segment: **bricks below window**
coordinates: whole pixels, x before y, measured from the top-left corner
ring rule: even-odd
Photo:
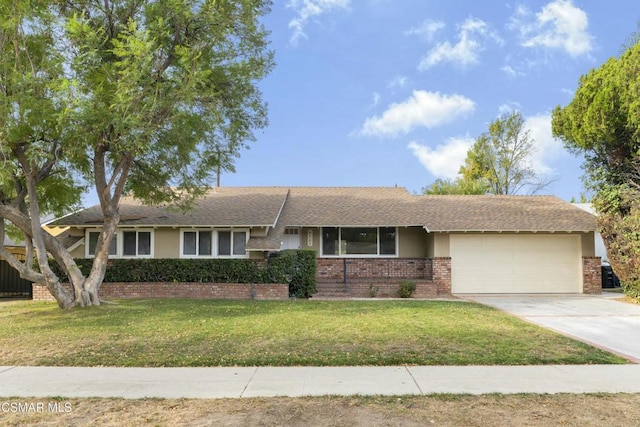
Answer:
[[[132,282],[130,283],[103,283],[99,292],[101,298],[183,298],[206,299],[235,299],[244,300],[248,299],[265,300],[284,300],[289,298],[289,289],[287,284],[250,284],[228,283],[175,283],[171,282],[151,283]],[[33,300],[48,301],[54,300],[52,296],[44,285],[33,284]],[[69,284],[64,285],[70,288]]]

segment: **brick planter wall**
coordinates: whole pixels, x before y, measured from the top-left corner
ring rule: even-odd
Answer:
[[[602,282],[601,261],[601,257],[582,257],[583,277],[583,294],[602,294]]]
[[[384,278],[399,279],[431,279],[431,264],[424,259],[420,258],[317,258],[317,281],[343,281],[344,277],[345,267],[347,279],[380,279]]]
[[[250,284],[228,283],[178,283],[164,282],[160,283],[154,282],[148,283],[133,282],[129,283],[103,283],[98,294],[103,298],[179,298],[224,299],[284,300],[289,298],[288,284]],[[33,284],[33,300],[48,301],[55,300],[44,285]],[[70,285],[66,285],[70,290]]]
[[[318,258],[317,263],[317,297],[343,297],[370,298],[372,293],[372,288],[376,288],[375,295],[380,298],[397,297],[398,288],[401,281],[412,281],[416,283],[415,298],[431,298],[441,295],[449,295],[451,291],[451,258],[435,258],[431,259],[415,258]]]

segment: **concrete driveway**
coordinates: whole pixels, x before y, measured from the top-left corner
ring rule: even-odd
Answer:
[[[464,295],[466,299],[499,309],[525,320],[620,355],[636,363],[640,363],[640,306],[614,300],[622,294],[604,294],[604,296],[562,295]]]

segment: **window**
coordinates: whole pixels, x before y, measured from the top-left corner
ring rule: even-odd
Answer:
[[[151,255],[151,232],[147,231],[122,231],[123,240],[123,246],[122,255],[126,257],[149,256]]]
[[[326,256],[396,256],[396,241],[397,231],[395,227],[324,227],[322,230],[322,254]]]
[[[109,255],[113,257],[151,257],[153,244],[152,231],[148,230],[124,230],[116,233],[112,238],[109,248]],[[88,242],[86,246],[86,257],[94,257],[98,239],[101,231],[95,230],[87,231],[86,238]]]
[[[201,231],[183,231],[183,239],[182,254],[189,256],[211,256],[212,252],[212,231],[199,230]]]
[[[248,231],[224,230],[220,231],[204,230],[182,230],[181,256],[186,257],[211,257],[215,256],[226,257],[242,257],[246,256],[246,244]]]
[[[246,256],[246,248],[247,232],[243,231],[218,231],[218,256]]]
[[[95,255],[98,239],[101,232],[99,231],[88,231],[88,242],[89,242],[86,254],[87,257],[91,257]],[[109,255],[115,256],[117,253],[117,234],[112,237],[109,248]]]

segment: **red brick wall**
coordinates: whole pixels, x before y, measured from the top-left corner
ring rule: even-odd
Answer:
[[[150,283],[132,282],[130,283],[103,283],[99,293],[102,298],[191,298],[214,299],[246,299],[269,300],[281,300],[289,298],[288,284],[249,284],[227,283],[172,283],[168,282],[158,283]],[[54,300],[45,286],[33,283],[33,300]]]
[[[432,264],[433,278],[437,288],[437,295],[446,295],[451,294],[451,257],[437,257],[431,259]]]
[[[348,296],[352,298],[372,298],[370,287],[375,287],[376,292],[375,295],[376,298],[398,298],[398,288],[400,285],[401,280],[397,281],[378,283],[364,282],[362,281],[349,283],[347,284],[348,292]],[[417,298],[435,298],[438,294],[437,289],[432,281],[422,281],[412,280],[416,285],[416,290],[412,297]]]
[[[451,291],[451,258],[420,259],[416,258],[317,258],[317,288],[320,296],[371,297],[371,287],[377,288],[376,297],[398,297],[397,292],[401,281],[412,281],[416,282],[415,298],[430,298],[440,295],[449,295]],[[345,267],[347,275],[345,285],[344,280]]]
[[[317,281],[343,281],[345,268],[346,270],[347,280],[352,279],[380,279],[384,278],[401,279],[431,279],[431,265],[427,260],[420,258],[317,258]]]
[[[583,294],[602,294],[601,261],[601,257],[582,257],[583,275]]]

